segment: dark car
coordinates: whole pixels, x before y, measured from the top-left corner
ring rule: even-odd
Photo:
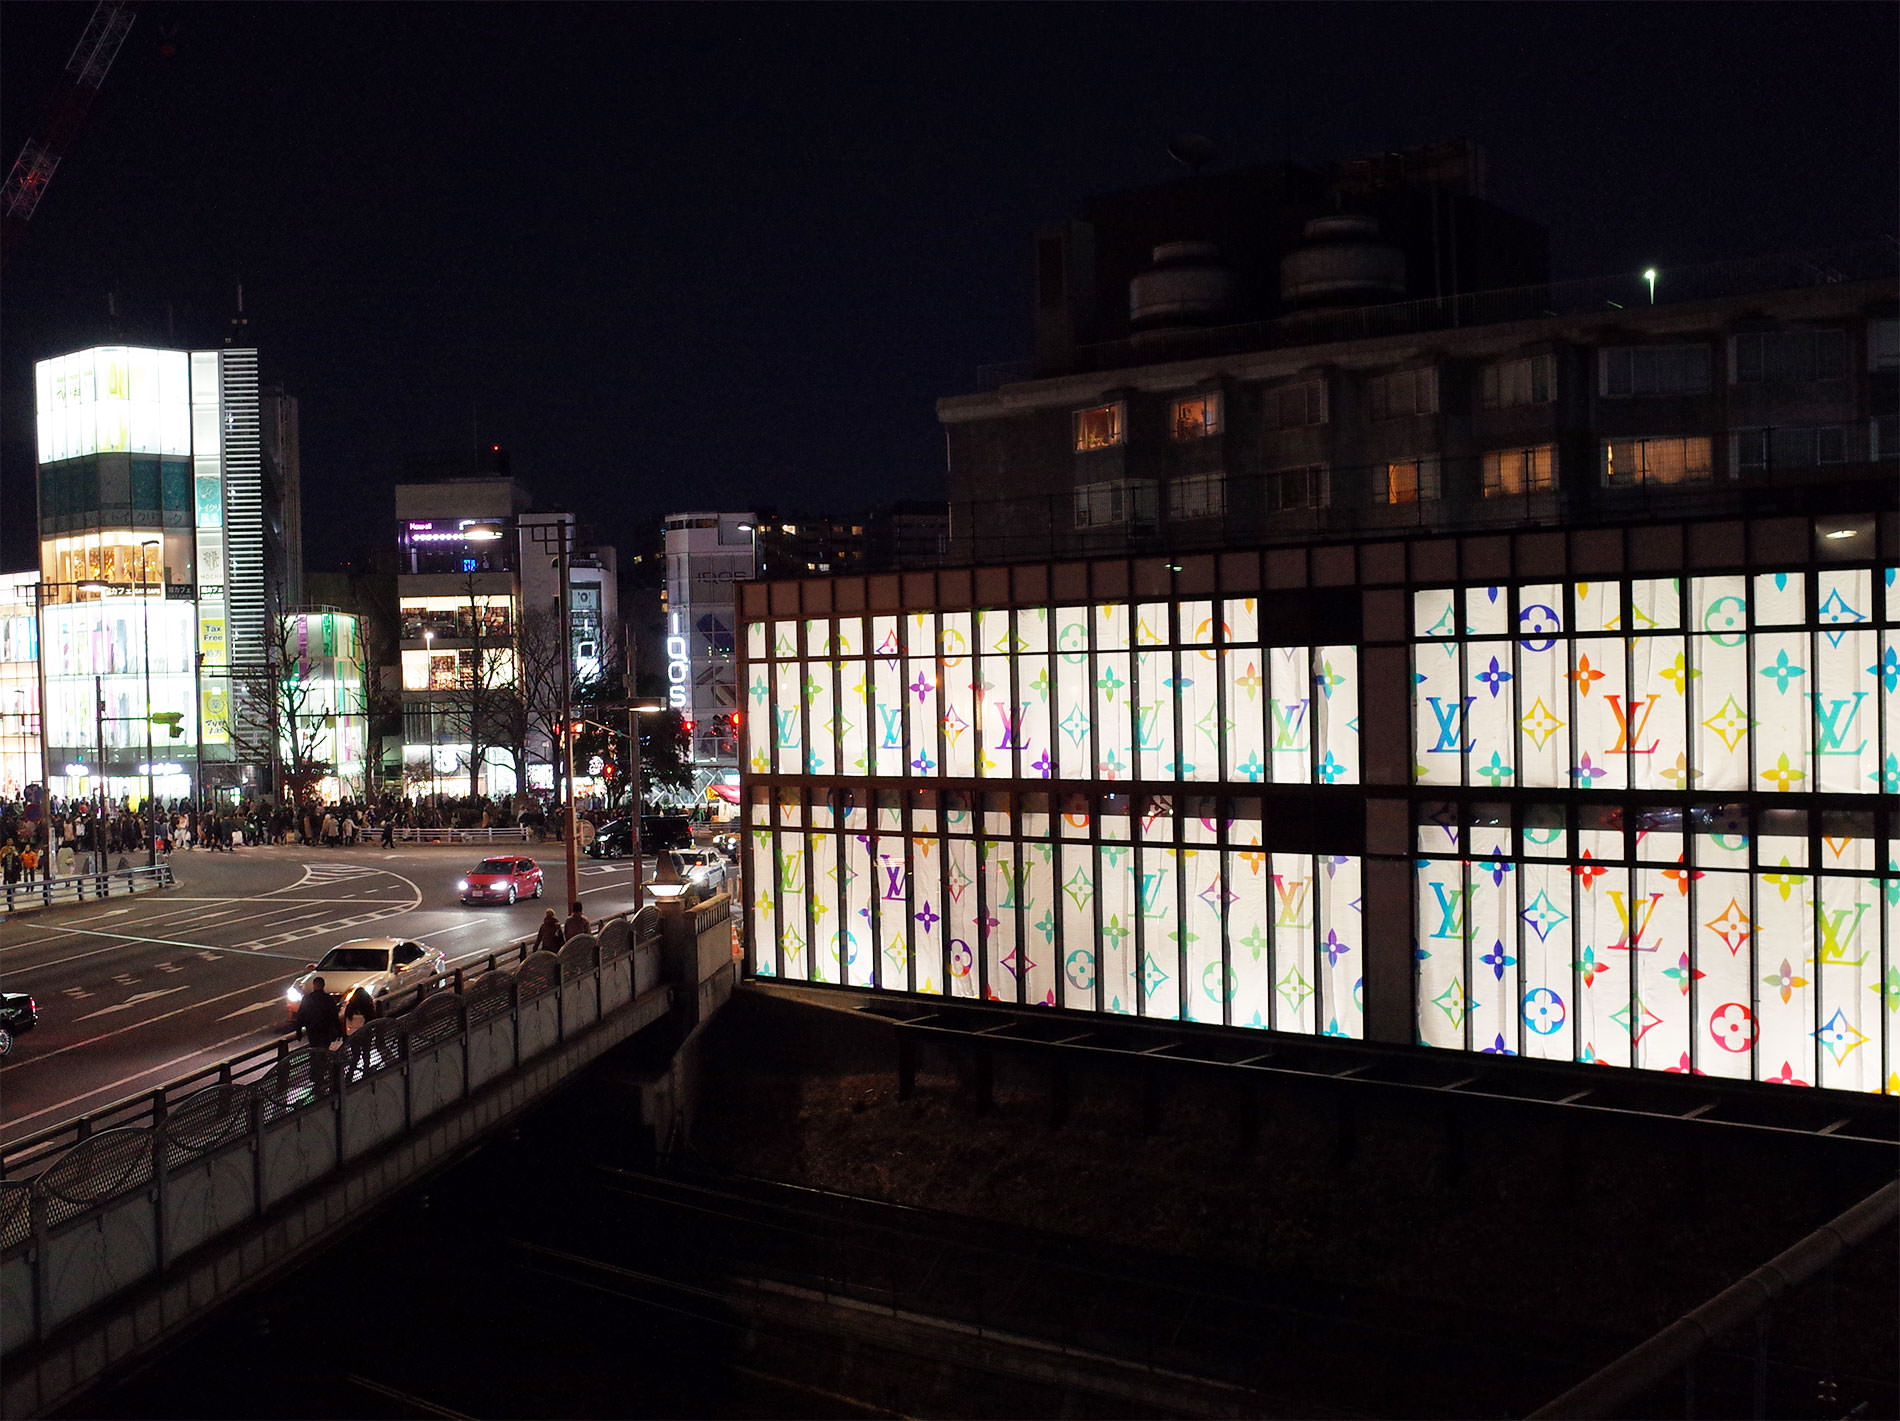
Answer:
[[[599,826],[586,851],[590,857],[606,859],[625,857],[632,853],[631,829],[630,820],[616,819]]]
[[[32,1030],[37,1024],[37,1003],[30,995],[23,993],[0,993],[0,1060],[10,1055],[16,1037]]]

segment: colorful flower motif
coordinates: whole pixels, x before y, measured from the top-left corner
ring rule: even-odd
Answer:
[[[1627,1004],[1610,1014],[1611,1019],[1631,1034],[1632,1044],[1639,1043],[1648,1032],[1661,1022],[1661,1017],[1649,1009],[1639,997],[1631,1004]]]
[[[1351,952],[1350,946],[1340,939],[1336,929],[1329,928],[1320,946],[1326,957],[1328,967],[1335,967],[1340,959]]]
[[[1254,925],[1245,936],[1239,939],[1239,944],[1249,950],[1251,960],[1257,963],[1270,945],[1270,940],[1258,925]]]
[[[1329,785],[1333,784],[1347,774],[1347,767],[1335,757],[1330,748],[1316,769],[1316,773],[1323,782]]]
[[[1479,861],[1480,869],[1489,874],[1494,886],[1501,886],[1506,876],[1515,871],[1515,864],[1505,857],[1502,850],[1497,850],[1490,856]]]
[[[1141,984],[1144,995],[1151,998],[1170,980],[1169,975],[1151,953],[1144,953],[1141,968]]]
[[[1670,684],[1678,696],[1686,694],[1689,682],[1701,676],[1701,671],[1688,667],[1684,653],[1678,653],[1671,665],[1659,671],[1658,675]]]
[[[1586,889],[1591,889],[1597,879],[1606,876],[1610,871],[1606,866],[1593,862],[1592,851],[1585,849],[1582,854],[1579,862],[1571,868],[1573,875],[1580,879]]]
[[[1710,1015],[1708,1026],[1710,1036],[1717,1046],[1725,1051],[1738,1054],[1746,1052],[1752,1048],[1756,1035],[1756,1023],[1753,1013],[1746,1004],[1730,1002],[1717,1007]]]
[[[1774,1074],[1762,1077],[1764,1083],[1774,1083],[1801,1086],[1808,1086],[1808,1082],[1796,1077],[1789,1061],[1784,1060],[1779,1071]]]
[[[1680,896],[1687,896],[1689,892],[1689,884],[1704,877],[1703,871],[1678,867],[1678,868],[1664,870],[1662,877],[1674,883]],[[1678,865],[1682,860],[1678,855]]]
[[[1805,675],[1803,668],[1791,662],[1785,649],[1778,651],[1775,663],[1759,672],[1762,676],[1775,681],[1778,693],[1785,694],[1792,681]]]
[[[1761,875],[1761,881],[1776,888],[1782,901],[1787,903],[1795,889],[1808,882],[1808,876],[1803,874],[1777,871]],[[1780,863],[1783,869],[1788,867],[1785,855]]]
[[[1097,689],[1102,691],[1105,699],[1112,700],[1117,692],[1125,686],[1126,682],[1117,676],[1114,667],[1105,667],[1095,684]]]
[[[1877,773],[1870,773],[1867,778],[1877,780],[1883,792],[1892,795],[1900,795],[1900,755],[1889,753],[1881,770]]]
[[[1578,959],[1576,965],[1586,989],[1592,987],[1597,979],[1610,971],[1611,965],[1608,961],[1597,958],[1593,947],[1586,947]]]
[[[1795,782],[1807,779],[1806,772],[1791,766],[1788,755],[1784,752],[1779,757],[1775,766],[1762,772],[1760,778],[1772,784],[1778,792],[1787,792],[1791,790]]]
[[[1680,955],[1677,966],[1664,971],[1662,975],[1676,981],[1682,995],[1687,996],[1691,989],[1691,983],[1706,976],[1704,972],[1694,969],[1689,956],[1686,952]]]
[[[1717,935],[1732,954],[1737,953],[1748,940],[1752,931],[1752,924],[1733,896],[1727,905],[1718,916],[1706,922],[1704,926]]]
[[[1840,1064],[1869,1038],[1847,1019],[1843,1011],[1837,1009],[1833,1016],[1814,1033],[1815,1039],[1829,1052],[1836,1064]]]
[[[1731,694],[1718,709],[1701,724],[1717,735],[1731,752],[1736,749],[1756,723],[1735,700]]]
[[[1534,930],[1540,942],[1546,940],[1550,932],[1567,920],[1569,915],[1561,911],[1549,898],[1546,892],[1540,889],[1538,895],[1521,913],[1522,920]]]
[[[929,932],[937,922],[941,921],[941,917],[933,911],[930,903],[926,900],[919,911],[914,916],[916,921],[923,925],[924,931]]]
[[[1566,723],[1554,715],[1546,706],[1540,696],[1534,702],[1531,708],[1520,720],[1520,726],[1531,739],[1540,751],[1554,734],[1565,727]]]
[[[1456,978],[1436,997],[1431,1000],[1444,1013],[1454,1028],[1460,1027],[1469,1009],[1478,1004],[1466,996],[1461,983]]]
[[[1249,701],[1256,700],[1260,691],[1266,685],[1265,678],[1261,676],[1255,663],[1249,661],[1245,666],[1242,674],[1235,678],[1235,685],[1244,691]]]
[[[1900,965],[1889,968],[1884,978],[1868,987],[1880,998],[1885,1009],[1890,1012],[1900,1012]]]
[[[1506,1045],[1500,1031],[1495,1037],[1492,1045],[1481,1048],[1481,1054],[1511,1055],[1519,1054]]]
[[[911,767],[922,774],[929,774],[935,769],[937,763],[925,753],[921,752],[918,757],[909,762]]]
[[[1495,940],[1491,950],[1477,959],[1491,968],[1495,980],[1502,981],[1506,968],[1517,964],[1518,959],[1506,952],[1501,940]]]
[[[1843,625],[1866,621],[1865,615],[1852,607],[1843,597],[1838,587],[1830,591],[1829,595],[1817,610],[1818,620],[1829,625]]]
[[[1527,1029],[1540,1036],[1549,1036],[1561,1029],[1567,1018],[1567,1011],[1562,997],[1550,987],[1536,987],[1525,993],[1520,1015]]]
[[[1591,787],[1593,781],[1605,777],[1608,771],[1600,766],[1593,765],[1587,750],[1581,757],[1579,764],[1570,771],[1571,777],[1578,782],[1577,787],[1586,789]]]
[[[1069,953],[1065,961],[1065,977],[1075,987],[1081,990],[1088,990],[1095,985],[1095,959],[1093,953],[1085,948],[1078,948]]]
[[[1477,767],[1476,774],[1485,779],[1495,788],[1501,787],[1514,776],[1514,768],[1504,763],[1499,751],[1494,750],[1488,763]]]
[[[1777,971],[1761,979],[1764,984],[1776,990],[1784,1004],[1790,1003],[1794,990],[1808,986],[1808,980],[1797,975],[1790,960],[1785,958]]]
[[[1203,971],[1201,984],[1203,991],[1210,1001],[1217,1003],[1231,1002],[1238,982],[1234,973],[1217,962],[1209,964]]]
[[[1490,696],[1494,699],[1499,695],[1504,684],[1515,679],[1513,673],[1501,668],[1498,659],[1494,656],[1490,658],[1488,668],[1474,673],[1474,680],[1488,687]]]
[[[1879,678],[1885,691],[1890,694],[1900,690],[1900,650],[1890,644],[1875,664],[1866,668],[1868,673]]]
[[[1051,777],[1054,766],[1046,750],[1029,766],[1040,778],[1047,779]]]
[[[1693,1066],[1689,1053],[1685,1051],[1680,1055],[1678,1065],[1665,1068],[1667,1073],[1673,1073],[1699,1075],[1705,1074]]]
[[[1289,967],[1288,971],[1276,985],[1276,989],[1291,1011],[1298,1012],[1306,1000],[1313,995],[1313,989],[1296,964]]]
[[[1566,672],[1566,678],[1576,683],[1580,695],[1587,697],[1593,684],[1597,681],[1603,679],[1607,673],[1591,667],[1589,658],[1586,653],[1580,657],[1577,666]]]
[[[1690,767],[1685,753],[1679,753],[1673,764],[1660,772],[1660,776],[1678,791],[1691,789],[1695,781],[1703,778],[1703,771]]]
[[[1335,689],[1345,683],[1346,679],[1343,675],[1336,673],[1332,664],[1330,660],[1322,662],[1320,670],[1314,675],[1314,680],[1324,698],[1330,699]]]

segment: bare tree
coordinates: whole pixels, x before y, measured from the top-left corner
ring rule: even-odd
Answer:
[[[322,684],[313,677],[311,662],[292,654],[293,616],[278,612],[269,618],[264,661],[231,667],[229,733],[239,761],[274,768],[276,789],[289,804],[313,801],[320,781],[336,772],[335,760],[322,752],[335,743],[337,713],[351,710],[343,705],[326,705],[317,697]]]
[[[466,756],[458,767],[468,770],[470,796],[480,793],[480,772],[487,749],[512,749],[513,702],[518,699],[519,664],[518,631],[510,616],[508,598],[480,590],[479,574],[469,573],[466,578],[463,604],[457,608],[453,640],[457,644],[433,649],[431,660],[454,656],[453,668],[440,677],[432,663],[427,686],[432,694],[438,694],[448,733],[469,745]]]

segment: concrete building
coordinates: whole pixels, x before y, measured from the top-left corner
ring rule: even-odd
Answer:
[[[745,584],[739,608],[751,971],[813,983],[1563,1062],[1584,1090],[1608,1066],[1900,1094],[1900,445],[1900,317],[1889,248],[1486,293],[1366,305],[1401,279],[1393,250],[1281,261],[1285,312],[1238,326],[1177,323],[1137,284],[1134,333],[1112,342],[1039,342],[1036,367],[988,392],[947,398],[954,567]],[[1093,231],[1097,251],[1205,236],[1152,223],[1138,234]],[[1199,277],[1179,282],[1177,309],[1232,288]],[[1402,244],[1408,290],[1420,248]]]
[[[404,729],[401,756],[408,793],[508,795],[554,786],[552,728],[558,712],[559,551],[575,535],[573,514],[534,510],[530,491],[507,474],[505,455],[491,449],[492,474],[396,486],[399,556],[397,587]],[[608,546],[575,551],[570,568],[569,672],[575,684],[605,675],[618,654],[620,632],[615,552]]]

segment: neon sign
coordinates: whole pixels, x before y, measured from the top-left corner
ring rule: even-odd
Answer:
[[[688,641],[681,629],[681,614],[673,611],[669,616],[668,635],[666,639],[666,652],[668,667],[668,704],[670,708],[685,710],[689,707],[688,691],[692,678]]]

